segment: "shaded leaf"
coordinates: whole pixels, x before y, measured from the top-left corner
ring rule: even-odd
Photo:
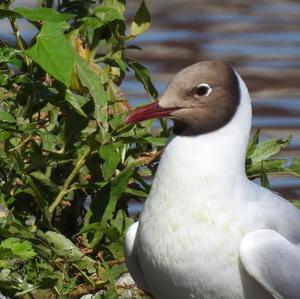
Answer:
[[[0,49],[0,63],[5,63],[12,62],[15,58],[18,53],[20,53],[20,51],[13,48],[12,48],[5,46],[1,46]],[[0,94],[1,96],[1,92]]]
[[[135,73],[136,79],[142,83],[146,91],[151,97],[156,98],[158,97],[158,93],[151,80],[149,74],[149,72],[146,67],[145,67],[138,62],[133,60],[129,60],[131,61],[128,61],[128,66],[132,69],[133,69]]]
[[[111,185],[111,190],[109,198],[109,202],[105,210],[105,214],[104,214],[101,222],[104,223],[108,220],[112,219],[118,199],[119,199],[125,190],[128,184],[129,179],[131,178],[133,173],[134,169],[133,167],[127,167],[115,178],[112,180]]]
[[[261,185],[266,188],[270,189],[270,184],[267,176],[264,170],[264,162],[262,162],[261,165],[261,173],[260,177]]]
[[[48,190],[53,193],[59,192],[59,190],[57,186],[54,182],[52,182],[50,178],[49,178],[41,172],[39,171],[34,171],[36,172],[31,172],[30,175],[32,177],[46,187],[47,187]]]
[[[35,196],[35,199],[41,212],[43,213],[48,222],[49,224],[50,222],[50,217],[48,209],[48,204],[47,200],[40,191],[30,176],[27,176],[27,180],[29,185]]]
[[[122,241],[117,241],[119,242],[113,242],[106,246],[106,247],[110,252],[115,259],[119,259],[123,257],[124,253],[124,245]]]
[[[55,153],[60,153],[64,151],[65,144],[63,139],[61,135],[55,135],[49,132],[40,132],[40,134],[42,138],[43,143],[42,146],[43,150]]]
[[[0,9],[0,19],[7,17],[10,17],[15,18],[20,17],[20,14],[12,10],[4,9]]]
[[[115,279],[119,278],[120,276],[128,271],[124,262],[123,264],[117,265],[112,266],[111,271]]]
[[[100,77],[94,72],[83,58],[76,54],[75,57],[75,61],[79,77],[82,84],[83,85],[88,88],[92,96],[94,102],[95,108],[95,116],[97,121],[99,125],[105,126],[107,121],[107,95]]]
[[[121,235],[119,230],[115,227],[109,227],[106,231],[105,233],[107,237],[111,242],[115,242],[119,240]]]
[[[109,220],[113,219],[114,213],[116,209],[117,203],[120,198],[124,192],[128,184],[128,182],[132,176],[134,171],[134,167],[128,166],[123,170],[109,183],[104,185],[104,187],[98,192],[97,197],[93,200],[90,208],[85,217],[85,226],[100,221],[101,225],[97,232],[96,231],[91,241],[85,240],[87,246],[92,247],[96,246],[103,237],[104,231],[107,227]]]
[[[104,161],[104,163],[102,167],[103,175],[105,180],[109,180],[113,175],[114,174],[117,167],[121,160],[121,158],[114,144],[105,144],[100,147],[100,148],[99,152],[100,156]]]

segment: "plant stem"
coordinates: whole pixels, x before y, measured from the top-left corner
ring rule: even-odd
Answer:
[[[70,174],[67,178],[61,190],[49,208],[49,213],[51,217],[56,207],[60,204],[64,197],[69,191],[68,188],[69,190],[70,185],[75,177],[78,173],[79,171],[85,163],[87,155],[90,153],[88,152],[87,152],[79,159],[74,168]]]
[[[32,136],[31,134],[30,136],[29,136],[24,140],[21,142],[15,147],[11,149],[9,149],[9,152],[15,151],[19,149],[25,145],[31,140]]]
[[[31,65],[31,62],[27,55],[25,53],[25,49],[22,41],[20,36],[20,32],[15,20],[15,18],[9,17],[9,20],[16,40],[16,43],[18,47],[22,52],[24,58],[25,64],[26,64],[29,69]]]

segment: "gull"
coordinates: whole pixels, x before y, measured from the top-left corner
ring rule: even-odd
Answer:
[[[169,138],[162,155],[150,192],[138,221],[128,228],[125,240],[125,258],[130,273],[139,287],[156,299],[268,299],[273,298],[300,299],[300,211],[287,201],[278,195],[248,179],[245,172],[245,160],[251,125],[251,102],[247,87],[237,72],[228,64],[218,61],[203,61],[185,68],[176,74],[164,93],[158,101],[139,108],[130,113],[125,122],[131,124],[153,118],[170,117],[174,122],[173,134]]]

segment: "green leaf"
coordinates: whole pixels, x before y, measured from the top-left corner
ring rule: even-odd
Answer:
[[[1,46],[0,49],[0,63],[4,63],[13,62],[13,61],[18,53],[20,53],[20,51],[13,48],[12,48],[5,46]],[[1,96],[1,92],[0,94]]]
[[[113,175],[114,174],[117,167],[121,160],[121,158],[114,144],[105,144],[100,147],[100,148],[99,152],[100,156],[104,161],[104,163],[102,167],[103,175],[105,180],[109,180]]]
[[[123,21],[125,20],[123,15],[117,10],[111,7],[107,7],[99,6],[94,10],[94,13],[98,19],[99,18],[102,22],[106,23],[111,22],[115,20],[119,20]]]
[[[87,246],[92,247],[96,246],[103,237],[103,233],[107,226],[109,220],[113,219],[114,213],[116,209],[117,203],[120,198],[124,192],[127,186],[129,181],[132,176],[134,171],[134,167],[128,165],[125,169],[121,171],[119,175],[114,178],[110,183],[105,185],[97,194],[98,198],[94,198],[92,202],[91,206],[87,213],[85,217],[85,225],[84,227],[93,223],[100,221],[101,224],[99,229],[94,235],[90,242],[86,239]]]
[[[276,154],[283,148],[287,147],[291,140],[291,136],[290,136],[286,139],[270,139],[258,144],[254,150],[248,157],[251,161],[252,164],[254,164],[262,161]]]
[[[31,21],[43,21],[51,23],[57,23],[65,21],[75,16],[75,15],[68,14],[64,14],[60,13],[57,11],[46,7],[42,7],[36,8],[31,9],[23,7],[16,7],[13,12],[16,12]]]
[[[67,89],[65,98],[77,112],[78,113],[83,116],[87,117],[87,116],[84,111],[83,111],[81,107],[89,101],[88,99],[82,96],[78,95],[74,93],[70,90],[68,90]]]
[[[105,233],[107,237],[110,241],[110,242],[114,242],[118,241],[121,235],[119,230],[115,227],[109,227],[106,231]]]
[[[287,169],[286,164],[286,160],[284,159],[274,159],[270,160],[264,160],[263,163],[263,169],[265,173],[269,175],[280,174],[284,174],[289,173],[289,169]],[[260,161],[251,166],[246,168],[247,175],[249,178],[253,178],[260,177],[261,175],[261,164],[262,162]]]
[[[125,226],[125,221],[127,216],[126,215],[124,211],[125,210],[119,210],[116,217],[113,222],[113,226],[122,234],[124,230]]]
[[[109,299],[113,299],[118,298],[116,289],[115,285],[115,281],[114,276],[108,265],[104,259],[100,256],[102,264],[104,267],[108,275],[109,283],[109,289],[107,293],[106,294],[106,298]]]
[[[145,137],[147,138],[143,138],[143,139],[152,144],[158,146],[164,146],[166,144],[167,140],[167,138],[161,137]]]
[[[81,57],[77,53],[75,56],[75,61],[80,81],[84,86],[88,88],[92,96],[94,102],[95,108],[95,116],[98,124],[102,126],[106,126],[107,118],[107,93],[106,93],[102,82],[100,77],[92,70],[90,68],[86,61]]]
[[[0,247],[1,248],[7,249],[11,250],[15,257],[18,257],[22,259],[27,260],[31,259],[36,256],[36,252],[33,250],[32,245],[29,241],[26,241],[15,238],[9,238],[1,242]]]
[[[110,252],[115,259],[119,259],[123,257],[124,255],[124,245],[122,241],[117,241],[119,242],[113,242],[106,246],[106,247]]]
[[[264,163],[262,160],[261,165],[261,174],[260,178],[261,184],[262,186],[268,189],[270,189],[270,184],[267,176],[264,169]]]
[[[300,209],[300,201],[298,200],[290,200],[291,203],[299,209]]]
[[[102,5],[103,6],[108,7],[112,7],[116,10],[121,14],[123,14],[125,10],[125,0],[103,0]]]
[[[296,176],[299,177],[300,177],[300,159],[296,158],[293,158],[292,162],[289,168],[290,168],[290,172],[291,174]]]
[[[2,122],[15,123],[16,121],[16,120],[9,112],[2,110],[0,110],[0,122]]]
[[[87,256],[83,256],[85,255],[68,239],[63,235],[55,232],[53,231],[47,231],[44,235],[48,243],[52,244],[54,250],[56,254],[63,258],[76,264],[80,269],[85,270],[86,270],[91,273],[91,272],[95,272],[95,261]]]
[[[1,243],[0,246],[0,261],[3,260],[11,259],[15,257],[15,255],[11,249],[9,248],[7,248],[1,247]],[[0,268],[4,268],[4,266],[0,266]]]
[[[57,186],[54,182],[51,181],[51,179],[41,172],[40,171],[37,171],[30,173],[30,176],[34,178],[37,181],[47,188],[50,192],[55,193],[59,192],[59,190]]]
[[[144,88],[149,95],[153,98],[157,98],[158,97],[158,93],[151,80],[149,74],[149,72],[146,67],[145,67],[138,62],[133,60],[129,60],[128,62],[128,66],[132,69],[134,70],[136,78],[139,81],[143,84]]]
[[[247,150],[247,157],[249,157],[254,151],[259,141],[260,129],[258,129],[255,133],[254,135],[249,142]]]
[[[104,223],[108,220],[113,218],[113,214],[115,210],[117,202],[121,196],[124,192],[128,184],[129,180],[132,176],[134,171],[134,167],[127,167],[115,178],[112,181],[111,186],[111,190],[109,198],[109,202],[106,208],[105,213],[103,217],[101,222]]]
[[[143,0],[132,22],[130,30],[130,35],[133,36],[137,36],[143,33],[148,30],[149,30],[151,23],[151,18],[147,4],[145,0]]]
[[[71,76],[73,71],[74,59],[73,50],[69,42],[67,41],[62,32],[62,23],[44,23],[41,30],[36,39],[36,43],[30,48],[26,50],[26,54],[34,61],[50,74],[58,80],[69,86],[71,81]]]
[[[106,24],[101,20],[95,17],[84,17],[80,20],[84,23],[83,24],[82,26],[88,30],[94,29],[102,27],[102,26]]]
[[[41,131],[39,132],[42,138],[43,143],[42,146],[43,150],[55,153],[61,153],[64,151],[65,145],[63,138],[61,135],[62,134],[56,135],[55,135],[49,132],[45,132]]]
[[[127,187],[125,191],[126,193],[130,194],[139,198],[147,198],[148,194],[148,193],[142,190],[138,190],[131,188]]]
[[[27,176],[28,185],[29,185],[31,189],[35,196],[35,199],[40,210],[44,215],[47,221],[50,222],[50,217],[48,209],[48,204],[47,200],[38,188],[30,176]]]
[[[8,18],[9,17],[15,18],[20,17],[20,15],[14,11],[12,10],[4,9],[0,9],[0,19],[2,19],[6,17]]]
[[[125,263],[121,264],[112,266],[111,271],[112,272],[115,279],[119,278],[120,276],[128,271],[126,267]]]

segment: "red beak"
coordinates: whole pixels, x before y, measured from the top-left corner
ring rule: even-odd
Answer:
[[[129,114],[125,120],[125,124],[132,124],[146,120],[156,118],[162,118],[170,115],[170,113],[174,111],[180,109],[178,108],[163,108],[156,102],[149,104],[138,108]]]

